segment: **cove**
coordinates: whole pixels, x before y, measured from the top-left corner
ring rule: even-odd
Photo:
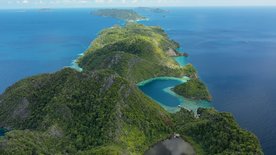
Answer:
[[[188,64],[187,59],[187,57],[185,56],[177,56],[179,57],[174,57],[174,58],[180,66],[184,66]]]
[[[190,79],[187,77],[178,78],[174,77],[156,77],[158,78],[154,78],[138,83],[137,85],[142,92],[143,92],[149,97],[161,105],[167,111],[172,113],[176,112],[180,110],[180,107],[185,109],[190,110],[196,113],[196,112],[199,107],[206,108],[210,108],[211,106],[210,102],[206,101],[198,100],[190,100],[183,97],[170,90],[177,85],[187,82]]]

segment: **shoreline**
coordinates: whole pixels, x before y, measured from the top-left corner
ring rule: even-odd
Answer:
[[[145,93],[140,89],[144,94],[162,107],[168,112],[171,113],[175,113],[179,111],[180,111],[181,108],[183,108],[189,111],[193,111],[196,117],[197,115],[197,109],[200,108],[211,108],[213,107],[211,103],[211,102],[204,100],[194,100],[188,99],[184,97],[177,94],[171,90],[174,86],[170,86],[172,87],[168,87],[161,90],[171,95],[178,99],[179,103],[179,105],[177,106],[168,106],[158,101],[147,94]],[[145,86],[147,84],[155,80],[176,80],[181,82],[181,84],[187,82],[188,78],[187,76],[187,78],[165,77],[155,77],[157,78],[152,78],[141,82],[137,84],[135,84],[139,87]]]
[[[157,77],[148,79],[140,82],[135,85],[139,86],[143,86],[155,80],[175,80],[179,81],[183,83],[187,82],[190,78],[186,76],[181,77],[183,78],[171,77],[167,76],[163,76],[161,77]]]

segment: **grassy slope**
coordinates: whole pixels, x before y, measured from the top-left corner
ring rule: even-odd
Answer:
[[[105,30],[93,43],[90,49],[79,59],[79,63],[85,70],[81,73],[67,68],[53,74],[45,74],[28,78],[18,82],[5,91],[0,97],[0,126],[13,129],[0,139],[0,154],[28,154],[32,153],[45,154],[141,154],[151,145],[173,133],[178,132],[193,144],[199,154],[210,153],[225,153],[235,152],[239,148],[240,153],[253,152],[259,153],[260,147],[258,141],[254,135],[239,128],[231,116],[214,111],[202,112],[202,116],[198,119],[193,118],[189,112],[184,111],[171,115],[164,111],[160,106],[149,99],[136,87],[135,82],[162,75],[169,76],[180,76],[187,75],[191,77],[196,77],[196,70],[190,65],[182,68],[171,58],[166,55],[165,51],[169,48],[177,48],[177,44],[167,38],[166,34],[159,27],[150,27],[134,24],[129,24],[125,27],[116,27]],[[220,142],[220,133],[229,141],[234,143]]]

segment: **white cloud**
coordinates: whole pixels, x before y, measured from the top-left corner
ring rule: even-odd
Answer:
[[[22,4],[24,4],[24,7],[53,7],[62,7],[83,6],[87,7],[92,6],[156,6],[154,7],[161,6],[247,6],[245,5],[258,6],[267,5],[276,6],[276,0],[0,0],[0,8],[11,7],[11,6],[16,7],[22,7]]]
[[[88,3],[88,1],[86,0],[80,0],[79,3]]]
[[[29,1],[27,0],[23,0],[22,3],[25,4],[29,3]]]
[[[95,0],[95,3],[104,3],[106,1],[102,0]]]

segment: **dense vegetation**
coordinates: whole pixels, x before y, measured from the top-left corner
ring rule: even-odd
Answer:
[[[158,8],[144,7],[139,7],[136,9],[144,10],[145,11],[149,11],[155,13],[166,13],[170,11],[164,9]]]
[[[191,64],[186,67],[180,67],[175,60],[166,54],[167,50],[171,49],[175,49],[179,47],[178,43],[172,40],[170,40],[163,30],[159,27],[148,27],[140,24],[128,23],[125,27],[115,26],[101,32],[97,39],[94,40],[90,47],[83,56],[78,60],[79,64],[84,70],[111,69],[118,73],[121,76],[126,78],[130,81],[136,83],[153,77],[162,76],[175,76],[179,77],[184,75],[191,76],[195,76],[196,71]]]
[[[119,154],[142,154],[152,145],[175,132],[179,133],[196,148],[198,154],[262,154],[258,140],[253,134],[241,129],[230,115],[225,113],[219,113],[213,110],[199,110],[200,118],[194,118],[193,114],[184,110],[175,114],[169,114],[157,104],[146,96],[137,88],[136,83],[142,80],[158,76],[188,76],[192,79],[197,79],[196,71],[191,64],[181,68],[174,60],[166,54],[166,50],[178,48],[178,44],[168,38],[164,31],[158,27],[148,27],[137,24],[128,24],[124,27],[117,26],[103,31],[86,52],[78,61],[84,71],[80,72],[67,68],[52,74],[46,74],[35,76],[19,81],[5,91],[0,97],[0,128],[11,129],[4,137],[0,137],[0,154]]]
[[[71,69],[65,69],[54,74],[47,74],[26,79],[17,83],[6,91],[1,98],[1,106],[0,113],[1,127],[8,127],[14,129],[19,129],[7,133],[6,139],[9,141],[2,141],[1,148],[6,153],[14,154],[22,152],[28,154],[28,150],[36,153],[55,152],[75,154],[84,151],[97,151],[93,149],[100,147],[106,149],[114,146],[120,150],[135,153],[141,153],[146,150],[148,146],[165,137],[170,133],[170,116],[156,104],[143,95],[136,87],[131,85],[124,79],[110,71],[100,71],[89,73],[80,73]],[[25,147],[12,147],[15,145],[22,145]]]
[[[199,100],[204,100],[211,101],[211,97],[212,98],[208,90],[204,84],[203,82],[198,79],[192,79],[187,82],[179,85],[174,88],[173,87],[174,92],[175,92],[180,95],[190,99]]]
[[[255,155],[259,155],[263,154],[258,140],[255,135],[247,131],[240,128],[230,113],[220,113],[213,109],[198,109],[199,118],[195,118],[192,113],[186,110],[182,109],[181,111],[173,115],[175,125],[175,129],[189,141],[189,140],[200,154],[212,155],[219,154],[227,155],[238,154]]]
[[[109,17],[120,19],[127,21],[131,21],[142,20],[146,19],[146,18],[140,15],[134,11],[133,10],[125,9],[100,9],[92,13],[98,16]]]

